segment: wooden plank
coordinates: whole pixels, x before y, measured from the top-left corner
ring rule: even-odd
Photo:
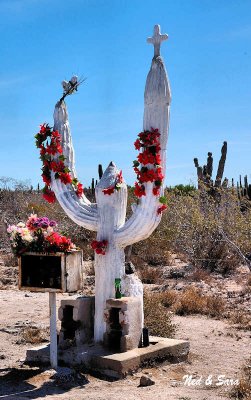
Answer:
[[[22,291],[38,292],[59,293],[63,293],[63,290],[61,289],[47,288],[31,287],[22,286],[18,289]]]

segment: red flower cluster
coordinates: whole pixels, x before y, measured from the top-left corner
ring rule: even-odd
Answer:
[[[108,241],[106,240],[99,241],[95,240],[91,243],[92,250],[93,249],[94,249],[96,253],[100,255],[104,255],[106,254],[106,250],[108,245]]]
[[[84,191],[83,186],[76,178],[72,178],[69,168],[64,164],[65,158],[62,154],[63,152],[61,143],[62,139],[61,135],[58,131],[54,131],[49,125],[44,123],[43,125],[40,125],[40,129],[39,133],[35,135],[36,142],[36,146],[40,149],[40,158],[43,164],[42,169],[42,178],[45,184],[43,191],[43,196],[47,201],[51,203],[55,202],[56,198],[54,193],[51,189],[51,173],[54,172],[55,179],[60,179],[62,183],[67,184],[72,184],[78,197],[81,197]],[[52,156],[56,156],[55,155],[59,156],[57,161],[53,160]]]
[[[56,199],[54,192],[46,185],[43,189],[43,195],[44,199],[50,203],[54,203]]]
[[[137,158],[139,162],[140,163],[144,165],[151,164],[159,165],[161,163],[161,159],[159,154],[152,154],[152,152],[147,148],[146,150],[139,154]]]
[[[105,195],[109,195],[113,194],[116,189],[116,191],[120,190],[121,186],[121,185],[123,182],[122,169],[117,175],[115,180],[115,184],[110,186],[107,188],[103,190],[103,192]]]
[[[58,249],[58,251],[64,251],[62,252],[69,251],[74,247],[74,246],[70,239],[64,236],[63,236],[56,232],[52,232],[52,233],[45,237],[45,240],[49,242],[50,246],[59,248]]]
[[[158,187],[154,187],[153,190],[153,194],[156,196],[160,196],[160,189]]]
[[[115,190],[115,186],[111,186],[107,188],[102,190],[105,195],[109,195],[113,194]]]
[[[152,128],[151,131],[146,131],[139,133],[138,138],[134,144],[136,150],[141,150],[141,151],[134,162],[134,170],[137,175],[138,182],[135,183],[135,188],[134,192],[137,197],[145,196],[145,188],[144,183],[150,182],[154,182],[153,193],[156,197],[160,195],[160,187],[162,184],[164,177],[161,166],[160,167],[161,161],[160,152],[161,148],[160,143],[160,134],[158,130]],[[139,168],[141,163],[142,167]]]
[[[144,131],[139,133],[138,135],[139,139],[138,138],[134,144],[135,144],[135,148],[139,150],[142,147],[156,146],[157,148],[156,152],[159,152],[160,150],[160,144],[159,140],[160,134],[158,130],[158,129],[151,128],[151,131]]]
[[[158,215],[163,214],[161,213],[167,209],[167,205],[165,204],[161,205],[159,208],[158,206],[157,213],[158,214],[160,214]]]
[[[136,181],[135,183],[135,187],[134,192],[136,196],[140,198],[141,197],[146,195],[145,188],[145,186],[143,185],[139,185]]]
[[[84,192],[84,190],[83,186],[79,181],[76,186],[76,193],[78,197],[81,197]]]

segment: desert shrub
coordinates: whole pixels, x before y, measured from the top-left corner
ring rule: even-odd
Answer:
[[[200,291],[193,288],[189,289],[188,288],[185,292],[180,294],[177,300],[173,306],[173,308],[176,314],[180,315],[199,314],[204,314],[206,305],[206,301],[205,300],[201,295]]]
[[[179,295],[178,295],[177,291],[173,290],[169,290],[159,293],[159,295],[161,303],[163,306],[168,308],[174,305],[177,301]]]
[[[213,317],[221,317],[225,310],[225,304],[224,300],[217,296],[211,295],[203,295],[202,291],[198,289],[194,288],[189,288],[179,295],[176,302],[174,303],[172,308],[176,314],[181,315],[198,314],[207,315]]]
[[[167,211],[163,216],[161,225],[162,233],[166,238],[166,248],[172,251],[182,253],[186,255],[188,261],[195,266],[214,271],[225,273],[231,272],[241,261],[238,253],[234,247],[232,247],[226,237],[236,244],[241,250],[245,254],[250,251],[251,243],[251,211],[241,212],[236,194],[231,189],[222,191],[220,203],[210,196],[197,191],[189,196],[179,196],[168,193],[168,203],[169,207]]]
[[[183,315],[198,314],[207,315],[213,317],[219,317],[223,316],[226,308],[226,305],[224,300],[217,296],[203,294],[201,290],[192,287],[187,289],[182,292],[178,292],[174,290],[169,290],[162,292],[151,292],[151,299],[156,303],[160,303],[163,307],[168,308],[173,312],[179,315]]]
[[[251,400],[251,359],[249,359],[247,363],[242,369],[242,370],[238,385],[233,387],[230,393],[230,398],[237,400]]]
[[[24,328],[21,333],[22,339],[27,343],[36,344],[48,341],[49,339],[49,329],[45,328],[31,327],[26,327],[28,328]]]
[[[173,324],[170,312],[175,313],[178,315],[185,315],[200,314],[218,318],[223,316],[225,311],[226,306],[224,300],[216,296],[210,295],[203,295],[200,289],[190,288],[181,293],[174,290],[163,292],[146,292],[144,296],[145,326],[149,328],[151,335],[171,337],[175,334],[175,325]]]
[[[200,267],[195,267],[192,271],[188,276],[187,279],[192,282],[199,282],[203,281],[206,282],[210,282],[211,278],[210,273],[206,270]]]
[[[242,310],[238,310],[233,312],[229,315],[229,317],[231,322],[236,325],[240,329],[251,331],[251,318],[250,313],[246,312]]]
[[[170,251],[168,245],[166,236],[163,233],[161,225],[160,225],[147,240],[142,241],[134,244],[131,259],[136,266],[140,266],[146,263],[152,266],[163,266],[170,265],[171,260]]]
[[[7,267],[17,267],[18,263],[18,259],[17,258],[14,254],[10,253],[7,254],[3,256],[4,265]]]
[[[196,187],[193,185],[187,184],[189,185],[178,184],[180,185],[173,186],[175,187],[170,187],[167,189],[169,193],[173,192],[177,195],[189,195],[193,194],[196,190]]]
[[[1,274],[0,275],[0,289],[3,290],[8,290],[13,284],[14,283],[12,278],[6,277],[5,275]]]
[[[136,243],[132,247],[131,260],[136,267],[140,267],[146,264],[153,266],[162,266],[169,265],[171,260],[170,249],[164,231],[163,233],[162,224],[160,224],[150,237],[146,240]],[[128,188],[128,193],[127,214],[128,218],[132,213],[131,206],[133,203],[137,203],[138,199],[134,195],[133,188]]]
[[[162,269],[159,267],[153,267],[145,265],[138,269],[138,273],[140,278],[143,283],[148,284],[157,284],[161,283],[161,279],[163,274]]]
[[[206,301],[205,314],[211,317],[214,317],[219,318],[225,315],[226,304],[224,300],[220,297],[216,295],[206,295]]]
[[[85,261],[83,264],[84,273],[86,276],[93,277],[91,276],[95,275],[94,262],[92,261]]]
[[[172,316],[161,303],[159,296],[153,293],[144,293],[144,324],[149,330],[150,335],[165,337],[169,337],[170,338],[174,336],[176,330],[176,326],[172,323]]]
[[[147,240],[134,244],[132,250],[131,261],[139,267],[147,263],[149,266],[171,265],[170,253],[176,253],[184,260],[199,268],[226,273],[230,272],[242,261],[236,249],[227,241],[226,237],[236,244],[243,254],[251,254],[251,208],[241,212],[239,201],[235,193],[230,189],[225,189],[221,194],[221,200],[217,201],[209,195],[185,186],[166,191],[166,195],[168,199],[168,209],[163,215],[160,225]],[[0,248],[10,248],[3,220],[7,220],[11,224],[16,224],[21,220],[25,221],[30,213],[34,212],[41,216],[47,215],[51,219],[56,220],[59,224],[59,231],[71,237],[74,242],[82,249],[86,260],[93,259],[93,251],[89,245],[96,234],[77,225],[69,219],[58,203],[48,204],[37,191],[23,190],[10,190],[5,189],[0,191],[0,207],[2,218],[0,222]],[[128,217],[131,213],[131,204],[137,201],[133,194],[133,188],[128,189]],[[93,198],[93,194],[89,191],[89,195]]]
[[[251,294],[251,275],[249,275],[244,288],[245,293],[247,293]]]

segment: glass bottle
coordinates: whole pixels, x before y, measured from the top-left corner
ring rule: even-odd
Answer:
[[[121,279],[119,278],[115,278],[115,297],[116,299],[120,299],[122,297],[121,286]]]

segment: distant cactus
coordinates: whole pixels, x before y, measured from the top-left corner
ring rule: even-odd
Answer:
[[[95,192],[95,182],[93,177],[92,179],[91,187],[92,193],[93,195]]]
[[[101,179],[103,175],[103,171],[102,164],[99,164],[98,167],[98,171],[99,179]]]
[[[194,164],[197,169],[198,185],[198,189],[205,187],[211,190],[212,194],[215,193],[215,189],[220,187],[224,188],[228,186],[228,179],[224,177],[223,183],[222,181],[224,170],[227,152],[227,143],[228,142],[224,141],[221,151],[221,157],[219,161],[218,168],[215,181],[214,182],[212,178],[213,168],[213,160],[212,153],[208,152],[207,164],[203,166],[200,166],[197,158],[194,158]]]
[[[237,181],[237,188],[236,186],[237,192],[237,194],[240,201],[241,210],[244,211],[248,208],[250,208],[249,200],[250,202],[251,200],[251,184],[248,183],[248,179],[246,174],[243,179],[244,183],[242,185],[242,178],[240,174],[239,181],[238,183]]]

